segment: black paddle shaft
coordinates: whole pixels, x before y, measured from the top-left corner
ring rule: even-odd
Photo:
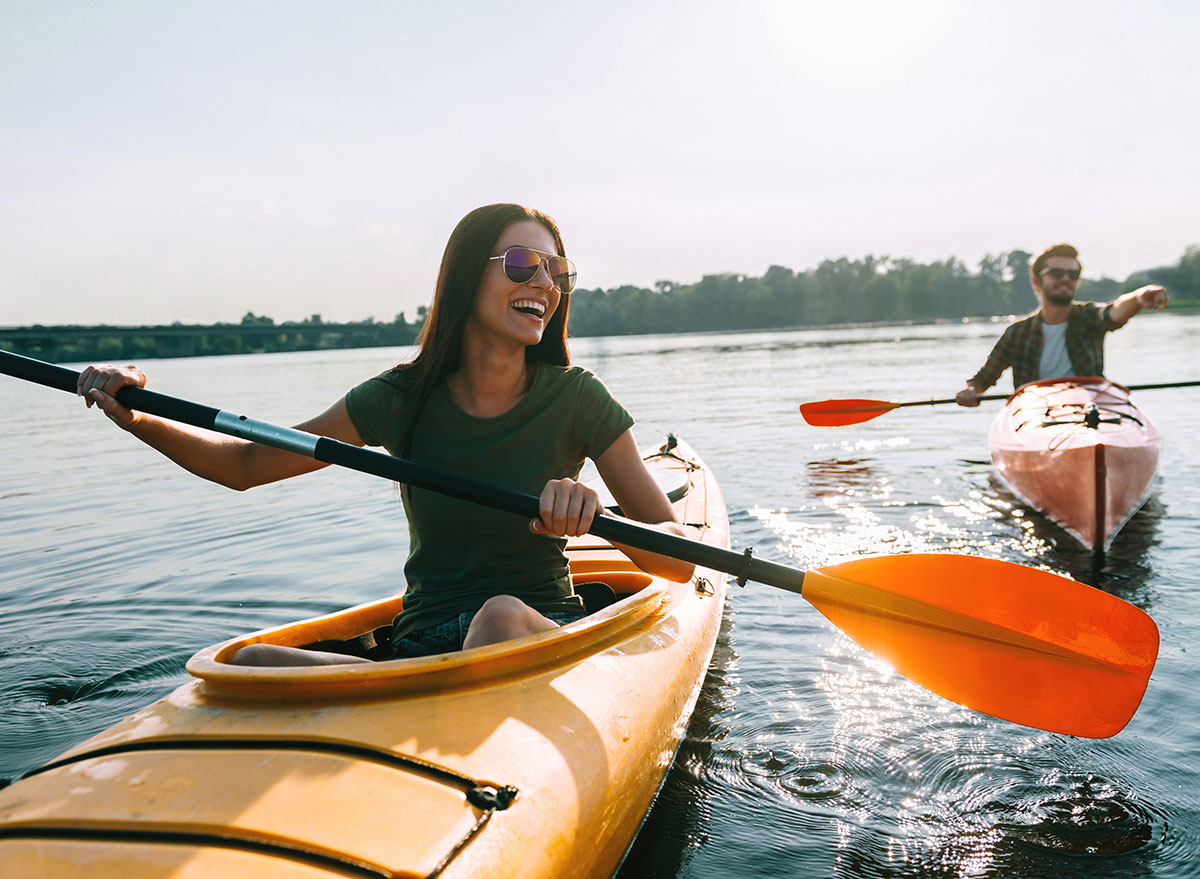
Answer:
[[[125,407],[305,455],[314,459],[515,514],[532,520],[541,515],[537,497],[432,467],[291,428],[282,427],[133,386],[126,386],[117,391],[116,398]],[[740,581],[752,580],[801,594],[804,571],[752,557],[749,550],[742,554],[663,532],[618,517],[603,515],[594,518],[590,532],[607,540],[678,559],[736,576]],[[0,350],[0,372],[55,389],[76,393],[79,374],[71,369]]]
[[[1181,381],[1177,382],[1134,385],[1124,386],[1128,391],[1136,391],[1200,386],[1200,381]],[[957,402],[956,398],[942,399],[916,400],[898,403],[897,406],[914,406],[947,404]],[[1006,400],[1010,398],[1012,394],[989,394],[977,396],[977,400],[981,402],[985,401]]]

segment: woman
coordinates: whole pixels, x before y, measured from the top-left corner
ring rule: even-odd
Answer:
[[[674,534],[686,535],[664,494],[643,463],[631,433],[632,419],[589,372],[569,365],[566,337],[568,298],[576,277],[555,222],[543,213],[517,205],[497,204],[476,209],[461,220],[448,241],[416,358],[358,386],[323,413],[297,427],[355,445],[382,445],[391,453],[540,495],[540,517],[524,525],[517,517],[403,485],[402,495],[411,534],[404,609],[393,625],[393,656],[420,656],[489,644],[551,629],[586,615],[581,600],[573,593],[564,553],[565,537],[586,533],[601,509],[596,492],[576,480],[585,457],[590,457],[625,514]],[[285,451],[190,428],[124,408],[113,396],[123,385],[145,386],[147,376],[135,367],[86,368],[79,377],[78,392],[120,426],[198,476],[240,490],[320,469],[323,463]],[[254,644],[238,652],[235,662],[260,665],[313,665],[365,661],[343,655]],[[645,571],[680,582],[692,577],[692,564],[622,546]]]

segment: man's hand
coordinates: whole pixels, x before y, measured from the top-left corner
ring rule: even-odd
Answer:
[[[976,388],[970,385],[967,385],[957,393],[955,399],[956,403],[961,406],[971,408],[979,406],[978,392]]]
[[[1146,285],[1134,291],[1142,308],[1156,308],[1160,310],[1165,309],[1169,300],[1168,294],[1165,288],[1159,285]]]

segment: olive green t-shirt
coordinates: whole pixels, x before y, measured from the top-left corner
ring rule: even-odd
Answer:
[[[414,461],[538,496],[547,480],[578,476],[585,458],[597,458],[634,422],[598,378],[582,368],[537,365],[527,395],[508,412],[492,419],[469,416],[453,402],[444,381],[436,387],[418,417],[410,457]],[[572,592],[562,538],[531,533],[528,518],[403,485],[401,492],[409,527],[410,553],[404,569],[407,585],[403,612],[395,620],[393,638],[476,611],[488,598],[501,594],[515,595],[542,613],[579,609],[582,603]],[[397,455],[414,405],[404,371],[392,369],[352,389],[344,398],[350,417],[363,441]]]

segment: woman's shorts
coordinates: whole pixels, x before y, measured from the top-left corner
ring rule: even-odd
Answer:
[[[403,637],[392,640],[392,658],[414,658],[459,651],[462,647],[475,612],[464,612],[451,620],[440,624],[411,631]],[[586,616],[588,611],[581,609],[548,613],[542,614],[556,624],[562,626]]]

